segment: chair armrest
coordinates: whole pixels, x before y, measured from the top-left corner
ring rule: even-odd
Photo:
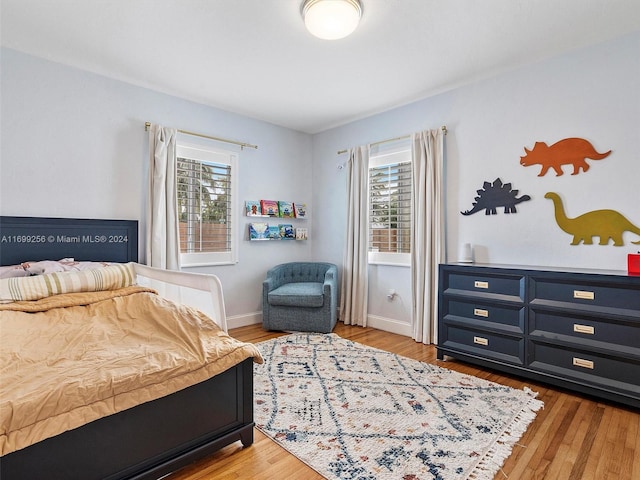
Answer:
[[[268,301],[268,294],[272,291],[279,287],[283,284],[283,277],[280,273],[279,267],[275,267],[267,272],[267,276],[263,281],[262,295],[263,307],[263,314],[267,310],[269,306]]]
[[[337,285],[337,269],[334,265],[326,271],[324,279],[324,284],[327,285],[325,284]]]
[[[269,292],[277,288],[275,284],[276,284],[275,280],[272,278],[268,278],[264,280],[263,281],[263,289],[265,293]]]
[[[337,290],[337,267],[333,266],[326,271],[324,279],[323,290],[324,294],[335,294]]]

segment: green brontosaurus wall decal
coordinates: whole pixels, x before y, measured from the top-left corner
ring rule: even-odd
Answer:
[[[623,232],[628,231],[640,235],[640,228],[632,224],[628,219],[618,212],[614,210],[597,210],[585,213],[575,218],[568,218],[565,213],[564,207],[561,199],[557,193],[551,192],[547,192],[544,197],[553,201],[556,221],[559,227],[564,231],[574,236],[571,245],[578,245],[581,241],[585,245],[592,245],[594,235],[600,238],[599,245],[607,245],[612,238],[615,246],[623,246]],[[632,243],[635,244],[640,244],[640,240]]]

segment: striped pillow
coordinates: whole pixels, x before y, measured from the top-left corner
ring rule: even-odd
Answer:
[[[125,264],[114,264],[102,268],[79,271],[57,272],[37,276],[0,279],[0,303],[6,303],[18,301],[36,300],[50,296],[65,293],[111,290],[134,285],[136,281],[136,273],[132,263]]]

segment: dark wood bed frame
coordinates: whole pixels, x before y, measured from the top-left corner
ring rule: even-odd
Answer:
[[[77,480],[157,479],[238,440],[246,447],[253,443],[253,359],[250,358],[210,379],[181,391],[92,422],[4,456],[0,458],[0,477],[4,480],[31,480],[43,478],[50,480]],[[79,261],[102,261],[125,262],[138,260],[138,222],[125,220],[102,220],[1,216],[0,221],[0,265],[11,265],[26,261],[51,260],[72,257]]]

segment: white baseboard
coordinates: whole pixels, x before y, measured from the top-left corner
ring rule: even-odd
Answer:
[[[254,324],[258,324],[262,323],[262,311],[245,314],[232,316],[227,316],[227,328],[231,329]]]
[[[373,315],[367,315],[367,326],[381,330],[405,336],[412,337],[412,325],[392,319]]]
[[[368,315],[367,320],[367,324],[369,327],[409,337],[412,337],[412,326],[406,323],[393,319],[372,315]],[[250,325],[262,323],[262,312],[260,311],[250,313],[232,316],[227,317],[227,325],[228,329],[237,328]]]

